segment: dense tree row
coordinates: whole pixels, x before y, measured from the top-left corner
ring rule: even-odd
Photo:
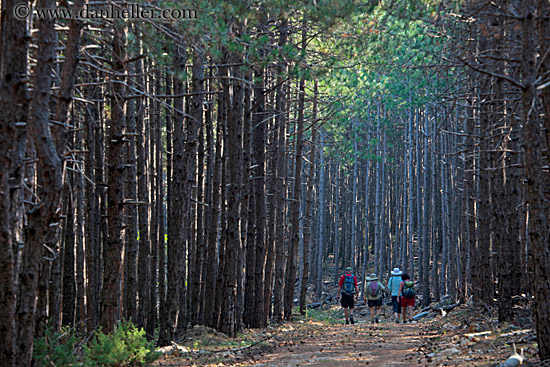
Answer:
[[[0,226],[0,321],[0,360],[7,366],[30,366],[33,338],[43,334],[47,319],[50,327],[72,326],[83,332],[112,331],[118,321],[129,318],[165,345],[180,337],[190,325],[205,324],[233,336],[244,327],[266,327],[269,321],[291,320],[296,305],[303,314],[310,299],[327,299],[343,267],[351,266],[361,281],[372,271],[385,278],[393,267],[401,267],[416,279],[423,306],[446,295],[463,303],[469,300],[490,310],[497,306],[500,321],[514,320],[514,303],[533,300],[541,357],[549,357],[548,282],[548,152],[550,121],[548,34],[550,6],[543,0],[482,3],[475,1],[434,6],[421,0],[396,4],[320,0],[313,6],[299,2],[194,2],[197,18],[186,22],[36,19],[32,22],[16,19],[13,9],[27,1],[2,1],[1,45]],[[37,8],[54,8],[53,0],[39,0]],[[82,0],[70,5],[77,11],[85,5]]]

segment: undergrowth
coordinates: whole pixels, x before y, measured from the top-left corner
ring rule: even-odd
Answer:
[[[343,315],[343,310],[339,307],[331,307],[327,309],[322,308],[308,309],[307,312],[307,318],[318,321],[324,322],[330,324],[337,324],[341,322]]]
[[[161,353],[156,352],[154,342],[147,340],[144,329],[138,329],[131,321],[123,321],[117,325],[113,333],[105,334],[100,331],[86,344],[79,348],[78,339],[73,329],[65,330],[55,333],[51,327],[47,327],[44,337],[35,339],[33,355],[37,367],[68,367],[72,366],[93,367],[125,367],[146,366],[160,357]]]

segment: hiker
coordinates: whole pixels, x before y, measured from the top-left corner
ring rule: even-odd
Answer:
[[[399,322],[399,316],[401,313],[401,304],[398,298],[400,286],[401,281],[402,281],[401,277],[402,273],[400,269],[396,267],[391,273],[392,276],[389,279],[387,287],[391,293],[392,301],[392,306],[395,319],[397,324]]]
[[[365,301],[366,301],[370,310],[371,320],[373,324],[379,322],[378,316],[382,305],[382,292],[386,289],[380,281],[379,283],[377,274],[373,273],[365,279],[370,283],[367,284]]]
[[[413,322],[413,318],[415,302],[415,297],[414,282],[411,280],[409,275],[403,272],[402,277],[402,281],[400,285],[398,297],[400,297],[403,317],[403,323],[407,323],[407,315],[409,315],[408,322],[411,323]]]
[[[351,324],[355,324],[352,313],[354,308],[355,298],[358,293],[358,284],[357,279],[355,275],[351,274],[351,267],[346,267],[346,273],[342,275],[339,282],[338,295],[337,297],[340,298],[341,293],[341,305],[345,312],[345,323],[348,324],[351,322]]]

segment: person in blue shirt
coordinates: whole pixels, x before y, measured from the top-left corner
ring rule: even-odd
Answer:
[[[402,271],[397,267],[392,270],[390,279],[389,279],[387,287],[391,293],[393,311],[396,323],[400,323],[399,322],[401,311],[401,303],[398,298],[400,286],[402,279],[401,280]]]

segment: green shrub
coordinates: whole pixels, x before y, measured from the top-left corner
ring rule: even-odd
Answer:
[[[88,345],[84,347],[84,358],[85,366],[94,367],[103,367],[116,366],[118,367],[143,366],[148,364],[159,358],[161,354],[155,351],[154,342],[147,341],[144,329],[137,329],[130,321],[125,321],[118,324],[112,334],[103,334],[100,330],[96,336]]]
[[[37,367],[62,367],[77,366],[77,358],[75,354],[75,348],[78,339],[74,334],[74,330],[70,329],[60,332],[54,332],[52,327],[48,326],[45,331],[45,335],[42,337],[34,339],[33,356]]]

